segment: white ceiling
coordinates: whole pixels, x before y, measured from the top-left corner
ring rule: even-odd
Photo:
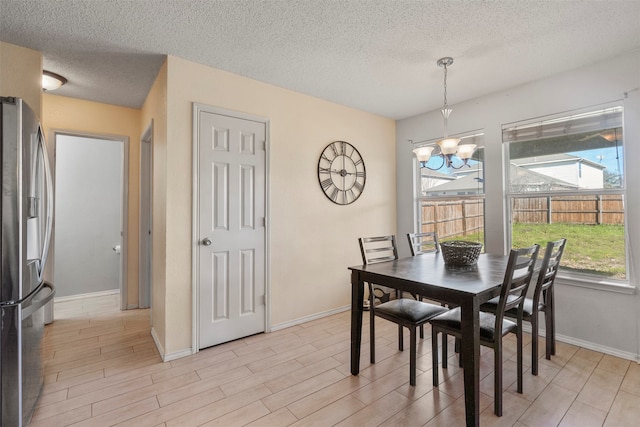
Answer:
[[[171,55],[398,120],[442,106],[442,69],[435,64],[438,58],[451,55],[456,62],[449,68],[448,85],[449,105],[606,59],[640,48],[640,1],[550,1],[514,0],[508,1],[294,0],[0,0],[0,39],[4,41],[44,52],[44,68],[63,75],[70,81],[55,94],[137,108],[141,106],[166,55]]]

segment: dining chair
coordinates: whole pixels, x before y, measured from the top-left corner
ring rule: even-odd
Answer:
[[[411,233],[407,233],[407,236],[412,256],[416,256],[425,253],[440,252],[439,242],[437,232],[433,231],[434,232]],[[420,338],[424,338],[424,331],[422,326],[420,329]],[[420,300],[422,299],[420,295],[415,295],[416,299]],[[444,334],[441,339],[445,340],[448,338]],[[440,306],[447,307],[451,307],[443,303]]]
[[[425,232],[421,233],[408,233],[407,236],[409,243],[411,251],[412,257],[423,253],[432,252],[440,252],[439,242],[437,232]]]
[[[510,333],[515,333],[517,338],[517,393],[523,393],[522,320],[523,305],[532,276],[539,249],[539,244],[531,247],[511,250],[497,303],[496,313],[479,312],[480,337],[480,344],[494,349],[494,411],[497,416],[502,416],[503,350],[503,337]],[[432,358],[433,386],[437,387],[439,382],[438,375],[438,350],[437,333],[441,332],[462,339],[461,328],[461,312],[459,307],[436,316],[429,321],[432,327]],[[505,318],[505,312],[515,308],[519,314],[515,322]],[[447,351],[445,342],[442,351],[442,365],[446,370],[447,364]]]
[[[530,322],[532,330],[532,344],[531,369],[532,375],[538,375],[538,331],[539,313],[545,313],[546,359],[550,361],[551,355],[555,355],[555,313],[553,291],[553,287],[567,240],[563,238],[559,240],[548,242],[540,268],[532,298],[525,298],[522,313],[523,320]],[[480,306],[480,310],[493,313],[498,309],[498,302],[495,298]],[[505,317],[518,319],[518,311],[515,307],[505,312]]]
[[[410,334],[410,385],[415,387],[416,379],[417,328],[422,327],[432,317],[448,310],[444,307],[411,298],[402,298],[400,293],[396,293],[396,298],[376,304],[373,284],[368,282],[370,323],[370,363],[375,364],[375,316],[382,318],[398,325],[399,343],[399,350],[403,352],[403,327],[409,328]],[[395,236],[386,236],[359,238],[359,243],[364,264],[372,264],[396,260],[398,256]]]

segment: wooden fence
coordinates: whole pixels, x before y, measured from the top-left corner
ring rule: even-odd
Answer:
[[[437,231],[439,239],[445,239],[449,237],[464,236],[482,231],[484,230],[484,201],[480,199],[466,200],[438,201],[433,202],[427,201],[422,201],[422,232]]]
[[[555,223],[588,224],[592,225],[609,224],[619,225],[624,223],[624,210],[623,199],[621,195],[590,195],[583,196],[524,198],[513,199],[512,210],[514,222],[527,223]]]
[[[521,223],[546,223],[599,224],[624,224],[624,203],[621,195],[587,195],[578,196],[523,198],[513,199],[512,206],[513,221]],[[477,199],[473,200],[423,201],[421,206],[422,232],[437,231],[440,240],[450,237],[464,236],[479,232],[484,230],[484,200]]]

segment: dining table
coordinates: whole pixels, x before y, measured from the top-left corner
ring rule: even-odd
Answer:
[[[481,254],[476,264],[462,267],[448,267],[445,263],[441,252],[432,252],[386,262],[349,267],[351,274],[352,297],[351,308],[351,375],[359,375],[363,316],[364,286],[366,282],[402,291],[428,299],[460,307],[462,335],[460,353],[463,370],[466,426],[479,426],[479,411],[480,388],[479,383],[480,339],[479,309],[481,304],[499,295],[508,260],[507,255]]]

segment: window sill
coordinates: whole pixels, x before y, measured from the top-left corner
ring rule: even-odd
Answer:
[[[581,277],[573,275],[570,276],[558,274],[556,281],[557,284],[564,285],[573,286],[591,289],[617,293],[627,294],[631,295],[636,293],[636,287],[624,282],[603,279],[599,279],[595,277]]]

